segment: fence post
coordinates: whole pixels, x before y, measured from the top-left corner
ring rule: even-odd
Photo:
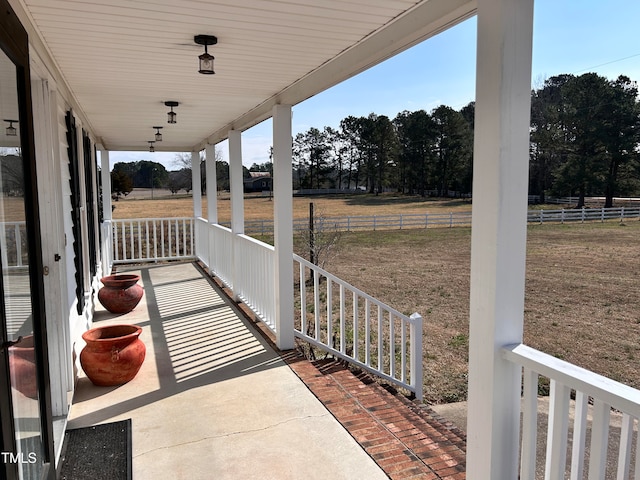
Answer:
[[[605,209],[606,208],[602,207],[601,212],[601,223],[603,223],[605,219]]]
[[[428,227],[428,213],[426,213],[425,216],[425,229],[429,228]]]
[[[565,211],[564,207],[561,211],[561,224],[564,224],[565,218]]]
[[[422,340],[423,332],[423,319],[421,315],[416,312],[410,316],[411,321],[410,326],[410,353],[411,357],[410,364],[410,381],[411,385],[414,389],[416,399],[420,401],[423,399],[423,344]]]
[[[585,207],[583,206],[582,208],[581,223],[584,223],[585,217]]]
[[[450,212],[450,228],[452,228],[453,224],[453,212]]]
[[[376,231],[376,218],[377,218],[375,214],[373,217],[373,230]]]
[[[620,219],[621,223],[623,222],[625,217],[624,212],[624,206],[622,206],[621,209],[621,214]]]
[[[544,211],[545,210],[541,209],[539,211],[539,220],[540,224],[543,224],[544,222]]]
[[[402,230],[403,224],[403,215],[401,214],[399,214],[399,229]]]

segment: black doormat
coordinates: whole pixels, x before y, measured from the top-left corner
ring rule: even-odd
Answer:
[[[64,440],[59,480],[130,480],[132,476],[131,418],[123,421],[76,429],[67,430]]]

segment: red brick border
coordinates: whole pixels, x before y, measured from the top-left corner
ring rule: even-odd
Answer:
[[[310,362],[296,352],[284,352],[280,355],[324,405],[386,473],[391,479],[462,480],[466,478],[465,468],[466,442],[463,434],[449,423],[432,414],[431,410],[410,401],[401,395],[390,391],[374,381],[368,374],[350,371],[342,362],[334,360]]]

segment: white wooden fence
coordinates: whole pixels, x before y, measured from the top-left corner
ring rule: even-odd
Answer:
[[[357,216],[327,217],[318,217],[315,221],[314,228],[318,233],[324,230],[343,231],[369,231],[399,229],[417,229],[465,226],[471,227],[471,211],[464,212],[460,211],[445,213],[404,214]],[[622,207],[588,209],[528,210],[527,221],[531,223],[558,223],[604,221],[611,220],[640,219],[640,206]],[[273,220],[254,220],[245,222],[245,233],[256,235],[270,235],[273,231]],[[295,231],[303,231],[309,229],[309,219],[296,219],[293,226]]]
[[[624,207],[602,208],[590,209],[586,208],[578,209],[540,210],[535,211],[529,210],[527,219],[529,223],[557,223],[580,222],[580,223],[597,221],[602,222],[610,220],[618,220],[622,222],[626,219],[640,219],[640,206],[635,206],[631,207]]]
[[[519,343],[503,350],[505,358],[523,367],[523,392],[521,462],[520,479],[525,480],[535,480],[536,466],[538,407],[538,380],[540,376],[549,378],[551,388],[548,417],[549,421],[546,439],[545,478],[582,480],[587,462],[585,458],[587,427],[591,429],[588,466],[588,479],[615,478],[619,480],[640,479],[640,458],[635,454],[635,465],[632,466],[632,445],[638,445],[638,420],[640,416],[640,391],[523,345]],[[616,454],[617,464],[608,466],[607,456],[610,433],[610,418],[612,409],[622,413],[622,425]],[[568,440],[568,431],[570,423],[570,395],[575,392],[575,410],[571,448],[571,456],[567,460]],[[588,420],[587,410],[592,403],[592,420]]]

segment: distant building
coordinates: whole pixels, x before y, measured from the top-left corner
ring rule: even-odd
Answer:
[[[272,189],[272,180],[271,176],[269,172],[249,172],[250,176],[244,179],[244,193],[254,192],[271,191]]]

